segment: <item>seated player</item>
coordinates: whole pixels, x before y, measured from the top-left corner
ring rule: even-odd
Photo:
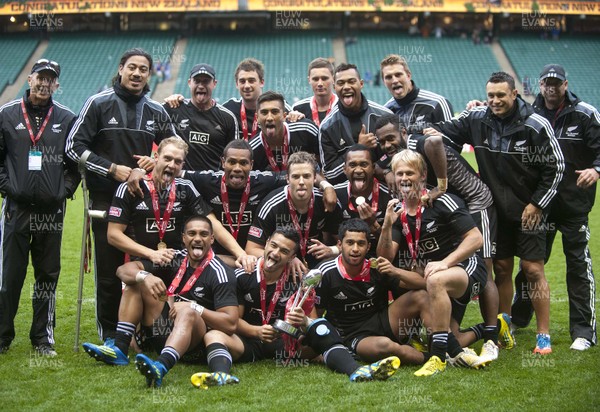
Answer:
[[[238,319],[237,302],[235,294],[235,280],[233,271],[214,255],[211,247],[214,241],[212,226],[210,220],[202,216],[192,216],[185,222],[182,236],[187,255],[168,288],[162,279],[144,271],[137,271],[133,266],[122,265],[116,275],[126,284],[121,300],[119,311],[119,321],[114,346],[108,347],[84,343],[84,349],[93,357],[108,364],[125,365],[129,363],[127,352],[136,324],[140,323],[147,328],[158,322],[169,325],[171,332],[163,346],[157,338],[154,342],[163,347],[155,347],[161,354],[155,362],[143,354],[136,355],[136,366],[145,377],[148,385],[161,386],[163,377],[188,350],[192,351],[202,344],[202,340],[208,328],[221,330],[230,334],[235,331]]]
[[[464,351],[450,330],[451,316],[460,325],[467,304],[485,285],[487,274],[483,259],[475,253],[483,244],[482,236],[461,199],[451,194],[445,194],[434,201],[431,207],[425,208],[420,198],[426,194],[426,165],[422,156],[410,150],[404,150],[394,156],[391,164],[401,196],[401,209],[395,213],[394,208],[400,201],[396,199],[389,202],[377,249],[377,254],[391,262],[399,256],[399,268],[422,269],[431,307],[431,357],[415,376],[430,376],[446,370],[446,352],[451,358],[451,363],[478,369],[491,361],[476,356]]]
[[[298,287],[289,276],[289,264],[296,255],[300,238],[297,232],[292,229],[277,229],[266,242],[264,254],[253,273],[247,273],[242,269],[236,270],[240,320],[236,334],[230,335],[218,330],[211,330],[205,336],[208,364],[211,372],[202,372],[194,374],[191,378],[192,384],[197,387],[219,386],[239,382],[237,377],[230,375],[230,370],[233,362],[252,362],[279,357],[286,352],[284,340],[272,325],[277,319],[284,320],[286,305]],[[301,342],[311,345],[301,347],[299,356],[304,359],[311,359],[322,352],[325,362],[332,370],[346,373],[353,382],[377,379],[386,379],[394,373],[401,363],[397,357],[391,357],[364,367],[360,366],[342,344],[336,330],[324,319],[319,319],[319,334],[316,327],[309,328],[309,335]],[[296,323],[304,323],[304,310],[298,306],[290,320]]]
[[[291,271],[293,276],[300,277],[321,260],[335,255],[327,245],[334,242],[332,233],[336,232],[341,215],[339,203],[333,212],[326,212],[322,194],[314,188],[316,172],[316,161],[311,154],[304,152],[296,152],[289,157],[287,175],[288,186],[272,191],[259,206],[259,211],[249,231],[246,250],[249,255],[260,257],[264,255],[264,246],[269,235],[277,228],[291,227],[300,234],[300,254],[292,263]],[[319,239],[319,244],[309,248],[311,239]]]
[[[370,247],[368,224],[361,219],[353,218],[342,223],[339,228],[338,245],[342,252],[339,257],[321,264],[317,268],[323,275],[320,285],[316,289],[317,310],[326,311],[326,317],[339,332],[343,340],[344,345],[363,360],[369,362],[388,356],[396,356],[405,364],[423,364],[430,356],[420,352],[411,346],[399,343],[409,339],[408,333],[410,329],[400,325],[414,325],[422,321],[426,324],[430,323],[428,295],[424,290],[407,291],[388,306],[388,290],[398,294],[398,289],[417,289],[423,279],[416,273],[402,271],[391,276],[384,274],[375,267],[373,262],[365,258]],[[385,266],[387,262],[377,259],[377,263]]]

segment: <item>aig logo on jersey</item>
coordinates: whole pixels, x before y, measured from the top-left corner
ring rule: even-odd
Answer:
[[[198,132],[194,131],[190,131],[189,138],[189,143],[193,143],[197,144],[208,145],[209,143],[209,139],[210,135],[207,133]]]
[[[244,211],[241,221],[240,226],[247,226],[251,224],[253,219],[252,216],[252,212],[250,211]],[[232,212],[231,215],[232,222],[235,226],[236,225],[238,224],[238,220],[239,212]],[[228,222],[225,212],[221,212],[221,222],[223,222],[223,224],[227,224]]]
[[[156,224],[156,220],[153,218],[147,218],[146,221],[146,232],[149,233],[158,233],[158,225]],[[174,231],[175,229],[175,218],[170,218],[168,223],[167,226],[166,231]]]
[[[419,245],[419,247],[421,254],[424,254],[432,252],[439,250],[439,246],[435,238],[431,239],[428,239],[424,241],[422,241]]]

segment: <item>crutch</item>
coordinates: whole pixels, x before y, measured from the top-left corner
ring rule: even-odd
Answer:
[[[89,196],[86,178],[86,163],[91,151],[86,150],[80,158],[78,167],[81,177],[83,197],[84,207],[84,221],[82,235],[79,276],[78,285],[77,310],[76,316],[75,333],[74,351],[79,352],[79,339],[81,318],[83,289],[85,266],[85,261],[87,257],[87,241],[90,229],[90,218],[98,218],[105,219],[107,214],[106,211],[89,210]]]

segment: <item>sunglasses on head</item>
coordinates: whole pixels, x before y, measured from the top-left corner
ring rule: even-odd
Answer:
[[[37,65],[48,65],[52,67],[57,73],[59,76],[61,71],[60,66],[56,61],[52,61],[47,59],[40,59],[34,64]]]

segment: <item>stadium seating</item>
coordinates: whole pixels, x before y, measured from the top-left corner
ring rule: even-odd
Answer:
[[[347,42],[346,49],[348,61],[357,65],[363,78],[368,69],[375,77],[379,70],[379,63],[387,54],[401,54],[407,59],[413,79],[418,87],[443,95],[452,103],[455,114],[463,110],[468,100],[485,97],[485,83],[491,73],[499,70],[499,65],[488,45],[473,45],[470,40],[457,38],[431,38],[411,37],[407,35],[390,32],[368,33],[363,32],[354,37],[352,42]],[[364,92],[368,98],[382,104],[389,100],[390,94],[381,81],[380,86],[365,85]]]
[[[232,97],[240,97],[235,87],[234,74],[237,64],[246,57],[254,57],[265,63],[265,91],[270,90],[282,93],[290,104],[300,99],[311,95],[312,91],[307,82],[307,64],[316,57],[329,57],[333,55],[331,41],[332,35],[318,32],[281,31],[275,35],[258,35],[224,34],[215,35],[205,34],[189,38],[185,54],[185,60],[182,64],[174,91],[188,97],[190,94],[187,82],[192,67],[199,63],[209,63],[216,69],[218,84],[212,96],[221,104]]]
[[[156,59],[166,59],[172,50],[175,40],[175,34],[155,32],[157,33],[134,32],[115,35],[103,33],[56,33],[50,36],[49,45],[43,57],[60,62],[61,68],[60,89],[55,93],[54,98],[77,113],[83,105],[88,97],[111,85],[111,78],[116,74],[120,56],[128,49],[135,47],[142,47]],[[151,83],[151,89],[157,81],[155,76]],[[26,84],[20,93],[24,92]]]
[[[6,85],[13,84],[29,58],[36,48],[39,41],[31,36],[13,35],[2,34],[2,43],[0,57],[0,94]]]
[[[597,69],[600,65],[600,43],[597,38],[590,37],[588,38],[563,35],[561,39],[556,41],[541,39],[538,33],[530,35],[520,35],[506,36],[501,39],[501,43],[517,74],[522,82],[529,84],[531,93],[535,94],[539,93],[538,79],[543,66],[550,63],[558,63],[565,67],[569,84],[569,89],[575,93],[578,97],[596,107],[600,107],[600,89],[597,85]]]

